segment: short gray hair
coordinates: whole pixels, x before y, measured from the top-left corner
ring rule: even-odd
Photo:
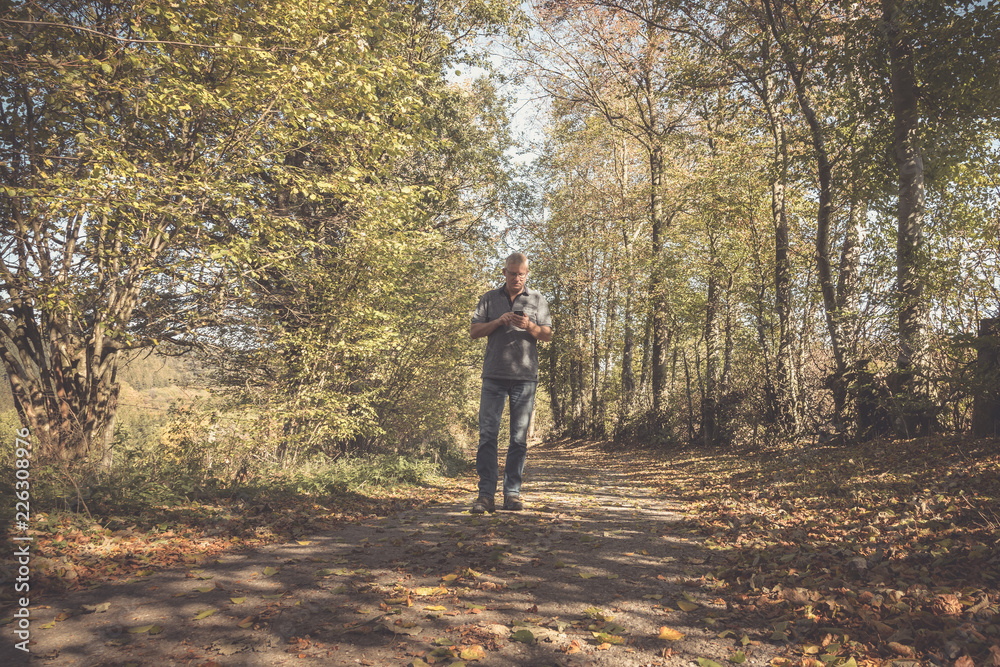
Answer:
[[[516,252],[511,254],[507,257],[505,262],[505,266],[519,266],[528,264],[528,258],[524,253]]]

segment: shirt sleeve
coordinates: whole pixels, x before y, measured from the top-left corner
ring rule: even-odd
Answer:
[[[488,314],[488,294],[481,296],[472,317],[472,323],[484,323],[490,321]]]
[[[536,324],[539,326],[543,326],[552,327],[552,322],[551,317],[546,299],[543,297],[539,299],[539,303],[537,309],[537,320]]]

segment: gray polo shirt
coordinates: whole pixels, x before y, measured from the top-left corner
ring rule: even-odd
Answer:
[[[538,367],[537,340],[525,330],[512,326],[501,326],[488,336],[483,367],[482,378],[525,381],[537,381]],[[472,323],[485,323],[499,318],[503,313],[522,310],[530,321],[540,326],[552,326],[548,303],[540,292],[525,287],[512,303],[505,289],[505,284],[482,295],[472,318]]]

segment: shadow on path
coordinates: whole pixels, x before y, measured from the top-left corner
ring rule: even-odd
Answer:
[[[649,470],[634,454],[612,456],[587,443],[561,442],[532,447],[525,474],[525,512],[472,516],[465,506],[446,504],[354,525],[304,540],[236,555],[124,584],[71,593],[32,610],[32,663],[59,665],[279,665],[408,665],[420,660],[446,665],[462,657],[479,665],[687,665],[700,656],[724,663],[739,647],[745,633],[754,642],[745,649],[748,665],[766,665],[778,649],[765,641],[771,632],[729,612],[712,573],[722,568],[721,556],[682,529],[683,503],[656,496],[639,481]],[[685,635],[671,642],[657,637],[663,625]],[[18,657],[5,641],[0,650]]]

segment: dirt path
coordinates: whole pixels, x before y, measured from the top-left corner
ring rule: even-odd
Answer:
[[[174,570],[131,583],[72,593],[32,610],[33,663],[57,665],[393,665],[452,664],[463,659],[475,665],[690,665],[700,657],[723,663],[742,648],[748,665],[766,665],[780,648],[767,642],[771,629],[727,612],[725,601],[714,592],[711,572],[719,569],[722,558],[680,527],[684,505],[652,495],[642,484],[642,459],[608,457],[585,445],[561,444],[532,447],[526,472],[525,512],[472,516],[465,505],[443,505],[356,525],[304,540],[202,563],[190,570]],[[663,626],[685,635],[674,641],[658,638]]]

